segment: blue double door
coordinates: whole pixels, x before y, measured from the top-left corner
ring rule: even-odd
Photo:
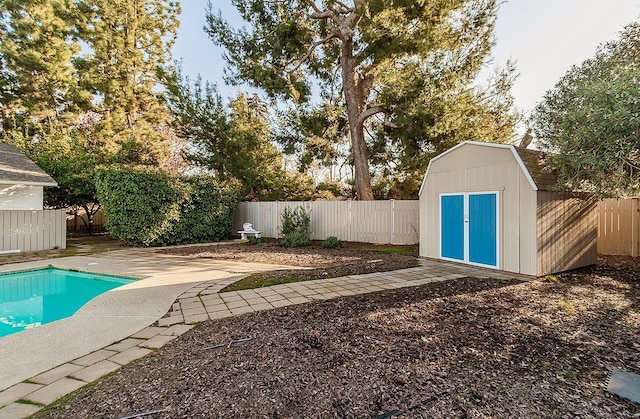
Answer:
[[[441,233],[441,257],[458,261],[494,267],[498,267],[498,194],[494,192],[481,193],[446,194],[440,195]]]

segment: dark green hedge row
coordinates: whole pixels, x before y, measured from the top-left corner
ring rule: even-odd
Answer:
[[[132,246],[157,246],[218,241],[228,238],[238,205],[239,199],[236,192],[219,185],[211,176],[182,176],[168,173],[155,169],[135,169],[120,167],[111,167],[98,172],[96,179],[97,194],[105,215],[105,225],[109,232],[125,244]]]

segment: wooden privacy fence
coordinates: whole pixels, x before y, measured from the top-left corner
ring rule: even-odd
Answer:
[[[419,221],[419,201],[415,200],[401,201],[392,201],[343,201],[241,202],[238,211],[233,228],[233,234],[242,229],[242,224],[246,222],[252,223],[254,228],[263,232],[264,237],[276,238],[280,236],[281,216],[285,208],[305,207],[311,214],[311,240],[323,240],[330,236],[335,236],[344,241],[375,243],[413,244],[418,243]]]
[[[12,251],[19,250],[23,252],[47,250],[56,248],[61,249],[66,248],[66,210],[10,210],[0,211],[0,251]]]
[[[68,215],[66,225],[67,233],[86,234],[90,233],[87,227],[88,219],[86,214],[83,209],[81,212],[76,215]],[[104,215],[102,210],[99,210],[92,218],[92,234],[106,232],[104,225]]]
[[[631,198],[629,199],[611,199],[600,201],[598,205],[598,254],[624,255],[640,256],[640,198]]]

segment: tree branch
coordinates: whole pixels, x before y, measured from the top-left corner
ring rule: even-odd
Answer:
[[[321,12],[317,12],[310,14],[311,19],[321,20],[331,18],[333,18],[336,12],[332,11],[319,11]]]
[[[324,44],[330,40],[337,37],[337,35],[332,33],[323,39],[318,41],[314,42],[302,58],[300,58],[298,64],[290,71],[293,72],[299,69],[302,65],[311,55],[317,47]],[[287,65],[291,64],[296,60],[292,60]]]
[[[385,112],[385,108],[384,108],[380,106],[376,106],[368,109],[363,112],[359,115],[357,120],[357,124],[364,124],[365,120],[372,116],[379,113]]]

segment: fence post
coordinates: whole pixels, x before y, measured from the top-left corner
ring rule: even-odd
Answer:
[[[640,198],[632,198],[631,201],[631,247],[630,252],[631,256],[636,257],[640,255],[639,242],[640,224],[638,219],[640,215],[639,212],[640,211],[639,204]]]
[[[392,216],[391,225],[391,239],[390,243],[396,243],[395,236],[395,214],[396,209],[395,206],[395,200],[391,199],[391,218]]]

